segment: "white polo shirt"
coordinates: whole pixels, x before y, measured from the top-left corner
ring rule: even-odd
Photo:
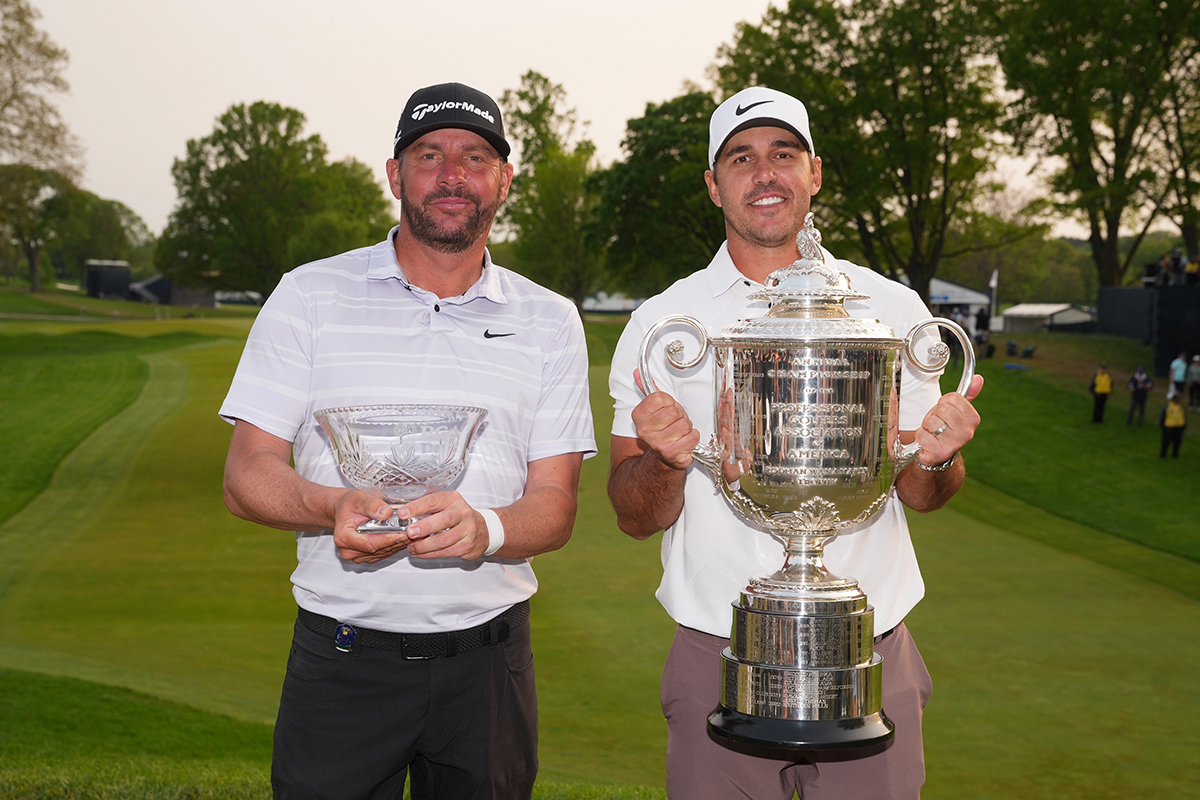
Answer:
[[[586,343],[580,319],[573,303],[486,259],[481,279],[461,296],[443,299],[408,283],[394,253],[395,228],[384,242],[300,267],[285,275],[258,315],[220,415],[230,422],[239,418],[292,443],[297,473],[319,484],[350,487],[338,468],[330,442],[312,415],[318,409],[347,405],[393,403],[431,403],[481,406],[489,412],[470,450],[466,467],[454,488],[475,508],[507,507],[523,495],[528,462],[567,453],[596,454],[588,391]],[[302,608],[365,627],[396,632],[433,632],[474,627],[533,594],[538,586],[529,561],[488,557],[478,561],[414,559],[406,551],[378,563],[359,565],[339,558],[329,530],[296,533],[298,565],[292,577],[295,598]]]
[[[663,578],[656,595],[675,622],[717,636],[730,636],[733,604],[752,578],[768,576],[783,566],[785,555],[782,541],[744,522],[732,509],[707,470],[694,461],[686,476],[683,512],[662,537]],[[737,271],[724,243],[708,267],[679,281],[635,310],[616,348],[610,378],[610,392],[615,402],[614,435],[637,438],[631,410],[644,398],[632,380],[640,345],[648,328],[664,317],[685,314],[699,319],[711,337],[739,319],[762,316],[769,308],[765,301],[748,300],[748,294],[764,288]],[[835,575],[856,578],[875,609],[875,633],[882,633],[897,625],[924,595],[924,586],[900,501],[893,490],[881,511],[865,524],[844,530],[825,550],[825,564]],[[658,388],[674,396],[685,408],[703,443],[714,433],[715,408],[713,350],[692,369],[681,371],[665,365],[661,350],[675,337],[686,343],[682,359],[690,358],[699,351],[699,338],[688,325],[664,327],[651,350],[650,367]],[[853,289],[871,296],[868,300],[846,301],[846,309],[852,317],[878,319],[902,337],[931,315],[915,292],[879,274],[825,254],[828,261],[849,275]],[[937,377],[904,367],[901,380],[900,430],[915,430],[940,396]],[[925,342],[937,340],[922,333]]]

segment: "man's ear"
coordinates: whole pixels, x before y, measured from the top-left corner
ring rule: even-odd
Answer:
[[[500,201],[504,202],[508,195],[509,191],[515,172],[513,164],[507,161],[503,161],[501,168],[501,190]]]
[[[718,189],[714,170],[706,170],[704,177],[707,185],[710,198],[717,207],[722,207],[722,205]]]

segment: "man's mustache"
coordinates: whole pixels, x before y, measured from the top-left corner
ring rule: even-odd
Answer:
[[[773,193],[782,195],[789,199],[793,196],[791,192],[774,182],[770,183],[757,188],[752,192],[743,197],[744,203],[752,203],[768,195]]]
[[[451,198],[465,199],[471,202],[477,207],[481,206],[482,202],[480,196],[469,191],[462,187],[454,189],[444,188],[433,191],[425,196],[424,201],[426,204],[440,199]]]

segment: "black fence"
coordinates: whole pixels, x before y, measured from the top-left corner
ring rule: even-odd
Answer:
[[[1154,371],[1156,375],[1165,375],[1172,360],[1182,352],[1187,354],[1188,358],[1200,352],[1200,286],[1162,287],[1156,290],[1153,337],[1154,347]]]
[[[1116,287],[1100,288],[1097,305],[1097,332],[1105,334],[1118,335],[1148,343],[1153,341],[1153,325],[1155,290],[1151,289]]]
[[[1152,369],[1155,375],[1165,375],[1172,360],[1182,352],[1192,355],[1200,353],[1200,286],[1164,286],[1155,288],[1102,288],[1099,293],[1097,327],[1098,332],[1129,337],[1153,345]]]

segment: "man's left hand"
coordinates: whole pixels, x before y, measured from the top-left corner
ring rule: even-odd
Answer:
[[[457,491],[430,494],[408,502],[398,509],[399,517],[413,520],[408,529],[409,542],[408,551],[412,556],[420,558],[442,558],[455,557],[469,561],[481,559],[490,544],[489,535],[485,519],[464,500]]]
[[[955,392],[944,394],[926,416],[915,434],[915,441],[923,448],[918,460],[927,466],[936,466],[945,462],[971,440],[980,422],[980,417],[971,403],[980,393],[985,382],[982,376],[975,374],[965,396]]]

